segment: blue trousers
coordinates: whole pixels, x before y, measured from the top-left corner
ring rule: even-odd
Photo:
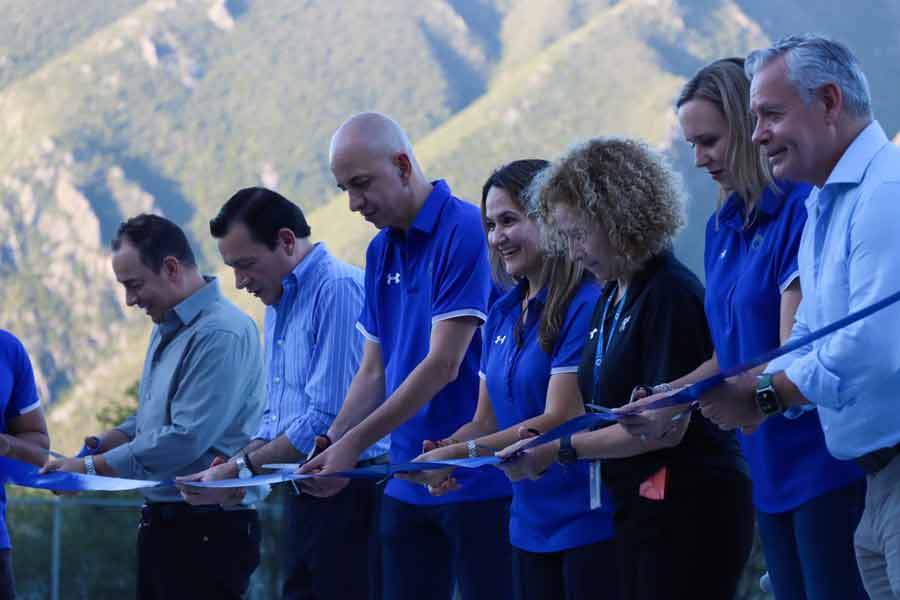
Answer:
[[[854,534],[864,507],[866,482],[862,480],[812,499],[794,510],[775,514],[757,513],[758,526],[775,597],[779,600],[863,600],[868,598],[863,587],[857,565],[853,544]]]
[[[620,596],[619,589],[619,577],[616,542],[613,538],[557,552],[535,553],[517,548],[513,548],[513,578],[515,589],[515,600],[618,600]]]
[[[15,597],[15,588],[11,557],[11,551],[8,549],[0,550],[0,600],[13,600]]]
[[[388,600],[452,600],[455,582],[458,586],[462,600],[498,600],[512,598],[511,551],[508,534],[508,498],[432,506],[411,505],[385,495],[383,499],[380,525],[383,572],[383,599]]]
[[[285,576],[282,589],[282,600],[377,600],[380,575],[379,546],[377,539],[377,513],[384,488],[371,480],[353,479],[346,488],[333,497],[319,498],[305,494],[295,495],[289,488],[281,490],[285,509],[283,561]]]

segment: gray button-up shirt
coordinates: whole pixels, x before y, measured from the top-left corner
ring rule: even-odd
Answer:
[[[264,405],[264,385],[259,335],[253,320],[221,295],[218,283],[214,278],[207,278],[207,284],[167,313],[163,322],[153,328],[143,369],[137,413],[118,426],[131,441],[104,454],[106,460],[120,477],[164,480],[206,469],[215,456],[230,457],[247,444],[256,431]],[[158,502],[183,500],[175,487],[144,490],[147,500]]]

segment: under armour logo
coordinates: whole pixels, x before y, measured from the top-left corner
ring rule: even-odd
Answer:
[[[725,249],[719,254],[719,258],[721,259],[724,259],[727,253],[727,249]]]
[[[624,331],[627,325],[630,320],[630,316],[626,316],[623,320],[619,330],[620,333]]]
[[[497,336],[495,339],[494,344],[501,344],[505,343],[506,338],[505,334],[504,336]]]
[[[595,328],[589,332],[589,340],[593,340],[595,336],[598,332],[598,328]]]
[[[400,273],[398,272],[396,273],[387,273],[386,279],[387,285],[396,284],[400,284]]]
[[[750,246],[752,250],[757,250],[762,246],[764,239],[761,233],[757,233],[751,242]]]

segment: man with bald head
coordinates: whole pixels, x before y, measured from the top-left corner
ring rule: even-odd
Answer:
[[[328,448],[303,468],[303,472],[336,472],[354,467],[361,452],[384,435],[391,434],[391,462],[408,462],[420,454],[424,444],[438,443],[473,418],[479,389],[480,325],[484,322],[492,287],[486,246],[478,208],[453,196],[446,181],[428,181],[417,162],[406,134],[392,119],[377,113],[362,113],[349,118],[334,134],[330,149],[331,168],[339,187],[348,193],[351,211],[358,212],[380,230],[367,249],[365,278],[366,298],[357,327],[366,340],[362,362],[352,382],[341,411],[322,441]],[[387,484],[381,515],[381,527],[384,598],[400,600],[428,597],[450,600],[456,581],[464,600],[511,598],[511,561],[506,516],[511,489],[499,470],[456,474],[461,490],[445,496],[433,497],[425,487],[396,479]],[[303,482],[309,493],[326,496],[337,492],[347,480],[325,479]]]

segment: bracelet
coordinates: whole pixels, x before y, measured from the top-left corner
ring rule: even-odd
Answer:
[[[469,458],[476,458],[479,456],[478,451],[478,444],[474,440],[470,440],[466,442],[467,452]]]
[[[652,390],[654,394],[673,392],[674,388],[670,383],[661,383],[653,386]]]
[[[88,455],[84,457],[85,471],[87,475],[98,475],[94,464],[93,455]]]

